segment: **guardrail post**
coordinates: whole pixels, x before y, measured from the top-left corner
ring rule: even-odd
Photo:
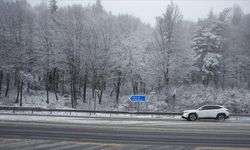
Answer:
[[[31,111],[33,115],[33,110],[31,110]]]
[[[90,111],[90,115],[91,117],[91,113]]]
[[[15,115],[15,110],[13,108],[13,112]]]
[[[71,110],[70,112],[70,117],[71,115]]]
[[[52,115],[52,110],[51,113]]]

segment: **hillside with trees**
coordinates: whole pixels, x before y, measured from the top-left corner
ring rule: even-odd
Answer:
[[[211,9],[206,18],[200,19],[196,22],[185,20],[179,7],[173,3],[167,5],[164,14],[158,16],[154,27],[144,23],[138,18],[126,14],[120,15],[114,15],[103,8],[101,1],[97,0],[95,4],[86,6],[74,5],[58,7],[56,0],[43,1],[38,6],[32,6],[24,0],[12,1],[0,0],[0,105],[45,107],[52,108],[72,108],[92,110],[95,102],[97,110],[127,110],[177,112],[187,108],[194,108],[204,104],[221,104],[227,106],[234,112],[250,113],[250,14],[245,14],[240,7],[236,4],[230,8],[226,8],[216,15]],[[142,104],[132,104],[128,98],[132,95],[147,95],[147,102]]]

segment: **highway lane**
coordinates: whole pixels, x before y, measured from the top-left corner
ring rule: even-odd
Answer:
[[[69,141],[102,143],[109,144],[138,145],[159,146],[178,145],[195,147],[202,146],[236,147],[246,147],[250,148],[250,126],[249,122],[226,121],[227,122],[207,121],[200,121],[192,122],[181,120],[175,120],[147,119],[139,120],[124,118],[121,119],[117,118],[76,118],[72,117],[60,118],[66,122],[46,118],[45,120],[40,119],[39,121],[25,120],[21,121],[20,116],[18,116],[19,119],[7,119],[3,120],[3,115],[0,122],[0,138],[8,138],[45,140]],[[70,120],[70,122],[66,121]]]

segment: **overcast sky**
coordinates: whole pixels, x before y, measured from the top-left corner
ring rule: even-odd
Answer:
[[[135,16],[139,18],[144,22],[149,24],[153,26],[155,25],[155,17],[163,14],[166,9],[167,5],[172,1],[168,0],[102,0],[102,4],[105,10],[109,12],[110,10],[114,15],[121,14],[129,14]],[[225,7],[231,7],[235,4],[239,4],[245,13],[250,13],[250,0],[173,0],[174,3],[178,5],[182,12],[184,19],[190,20],[197,21],[198,18],[203,18],[207,16],[208,13],[212,8],[215,13],[222,11]],[[96,0],[57,0],[59,6],[78,4],[84,5],[93,4]],[[33,5],[38,4],[42,0],[27,0]]]

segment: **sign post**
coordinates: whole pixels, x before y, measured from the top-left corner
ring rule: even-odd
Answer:
[[[133,95],[131,96],[130,96],[129,100],[133,103],[137,103],[138,105],[138,110],[136,111],[139,111],[139,104],[140,102],[145,103],[146,101],[146,96],[144,95]]]

